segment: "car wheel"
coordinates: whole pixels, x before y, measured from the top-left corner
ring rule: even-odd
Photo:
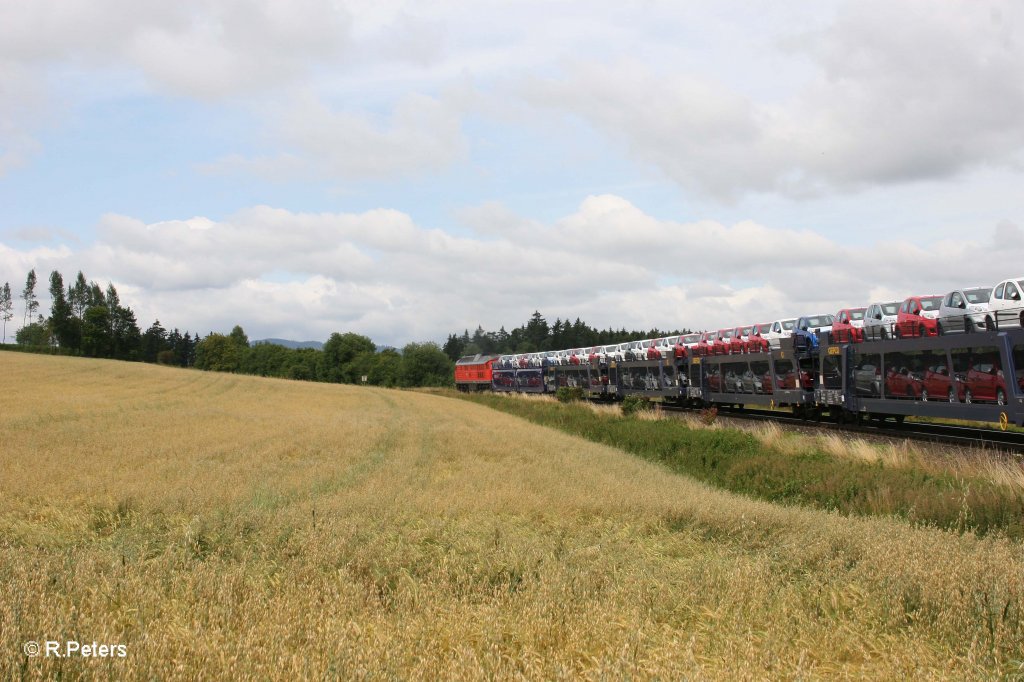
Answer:
[[[951,404],[956,402],[955,393],[953,389],[954,388],[950,388],[948,392],[948,400]]]
[[[998,405],[1002,406],[1006,404],[1006,398],[1005,393],[1002,389],[998,389],[996,395],[996,401]]]
[[[927,331],[925,325],[921,324],[918,329],[918,336],[923,337],[927,336]]]
[[[1020,325],[1023,329],[1024,327],[1024,312],[1022,312],[1019,319]]]
[[[880,337],[883,341],[888,339],[888,333],[886,329],[882,328],[880,331]]]
[[[922,388],[922,390],[920,398],[922,402],[927,402],[929,397],[928,392],[926,388]]]
[[[974,333],[975,329],[974,323],[971,317],[964,317],[964,329],[965,333]]]
[[[986,316],[985,321],[985,329],[988,331],[994,331],[995,328],[993,318],[990,316]]]
[[[938,336],[942,336],[945,334],[945,330],[941,322],[937,323],[937,334]]]
[[[973,397],[972,393],[970,389],[965,390],[965,395],[964,402],[967,404],[972,404]]]
[[[894,337],[898,339],[902,338],[902,334],[901,330],[899,326],[894,327]]]

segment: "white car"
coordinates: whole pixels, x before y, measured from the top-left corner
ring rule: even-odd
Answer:
[[[873,340],[894,338],[893,333],[894,326],[897,320],[899,309],[902,303],[901,301],[871,303],[868,307],[864,316],[864,340]]]
[[[628,343],[622,343],[608,347],[608,360],[610,361],[621,362],[625,360],[625,354],[627,349],[630,344]]]
[[[986,328],[991,330],[1019,326],[1024,327],[1024,288],[1024,276],[1001,281],[994,289],[989,304],[989,311],[986,317]]]
[[[779,348],[781,344],[782,339],[791,337],[797,321],[795,318],[774,321],[771,325],[770,330],[762,335],[768,342],[771,348]]]
[[[989,310],[989,304],[993,290],[993,287],[974,287],[954,290],[943,297],[938,314],[938,331],[940,335],[953,331],[972,332],[986,327],[985,317]]]
[[[655,346],[661,355],[663,359],[672,358],[674,355],[675,346],[680,342],[680,336],[674,336],[657,340]]]

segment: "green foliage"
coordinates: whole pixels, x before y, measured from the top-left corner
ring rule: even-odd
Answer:
[[[222,334],[210,334],[197,344],[195,366],[199,369],[226,372],[235,372],[239,370],[241,364],[240,360],[243,351],[233,339]]]
[[[574,321],[557,319],[553,324],[549,324],[539,311],[535,312],[526,323],[508,333],[503,326],[496,332],[489,332],[478,326],[473,335],[466,330],[461,334],[449,334],[442,349],[452,362],[465,355],[530,352],[548,349],[563,349],[611,344],[641,339],[658,338],[690,332],[687,330],[616,330],[612,329],[600,330],[590,326],[577,317]]]
[[[82,351],[86,356],[97,357],[110,357],[112,346],[112,338],[110,330],[111,325],[110,312],[105,305],[93,305],[85,310],[82,328]]]
[[[249,348],[249,339],[240,325],[235,325],[229,335],[229,338],[237,345],[241,348]]]
[[[578,387],[570,387],[565,386],[557,388],[555,395],[556,399],[560,402],[565,403],[575,402],[583,400],[584,396],[584,392],[582,388]]]
[[[401,386],[451,386],[453,383],[454,365],[436,343],[410,343],[403,348],[399,379]]]
[[[652,460],[678,472],[735,492],[769,500],[837,510],[844,513],[894,515],[952,530],[970,530],[980,533],[998,531],[1015,538],[1024,537],[1024,498],[1016,489],[985,479],[964,477],[905,467],[892,467],[841,458],[817,451],[800,454],[783,453],[758,441],[753,435],[733,429],[691,429],[681,419],[643,420],[597,414],[584,406],[525,400],[507,400],[495,395],[458,394],[461,398],[488,405],[493,408]]]
[[[50,332],[48,324],[44,319],[24,326],[16,332],[15,339],[18,345],[31,347],[46,347],[50,345]]]
[[[640,395],[633,394],[625,396],[622,402],[621,409],[624,416],[631,416],[639,412],[641,412],[653,410],[654,406],[652,402],[647,398]]]
[[[377,350],[372,340],[365,336],[353,333],[333,333],[323,347],[319,372],[319,380],[337,383],[356,383],[362,375],[362,370],[367,368],[365,358],[358,366],[352,365],[360,354],[372,354]]]

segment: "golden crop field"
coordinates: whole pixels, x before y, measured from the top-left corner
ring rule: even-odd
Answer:
[[[732,679],[848,677],[986,679],[1024,674],[1024,552],[1017,542],[915,528],[891,518],[855,518],[755,501],[718,491],[624,454],[458,400],[417,393],[264,379],[114,362],[0,353],[0,678],[257,679],[336,678],[593,678]],[[104,658],[26,656],[24,644],[49,641],[125,645],[125,657]]]

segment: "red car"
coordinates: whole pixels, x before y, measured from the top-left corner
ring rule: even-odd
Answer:
[[[747,348],[748,352],[768,352],[769,346],[767,339],[763,338],[763,335],[769,332],[771,328],[771,323],[759,323],[752,326],[747,342]]]
[[[719,355],[729,354],[731,345],[731,340],[734,336],[734,329],[722,329],[717,331],[717,337],[712,347],[712,354]]]
[[[913,296],[906,299],[900,307],[895,327],[895,334],[900,337],[931,336],[938,336],[938,316],[943,297],[936,295]]]
[[[646,356],[648,360],[657,360],[662,358],[661,351],[660,353],[659,345],[663,343],[666,339],[663,338],[659,339],[652,339],[646,350]]]
[[[914,399],[918,399],[921,395],[922,389],[922,381],[919,375],[911,371],[906,367],[893,367],[887,369],[887,374],[885,384],[885,389],[887,397],[905,397]]]
[[[987,362],[979,362],[971,365],[967,373],[963,395],[964,403],[971,403],[977,401],[990,401],[1002,405],[1006,405],[1007,391],[1003,373],[997,363]]]
[[[751,326],[745,326],[743,327],[738,327],[733,330],[733,336],[730,342],[729,353],[745,353],[748,349],[748,341],[752,328]]]
[[[696,355],[701,356],[712,355],[714,345],[718,337],[718,331],[714,332],[703,332],[695,348]]]
[[[859,343],[864,341],[864,333],[863,324],[866,307],[840,310],[836,315],[831,330],[831,337],[834,343]]]
[[[944,364],[929,367],[925,370],[920,395],[921,401],[928,401],[929,399],[954,401],[954,393],[953,382],[950,376],[948,367]]]

